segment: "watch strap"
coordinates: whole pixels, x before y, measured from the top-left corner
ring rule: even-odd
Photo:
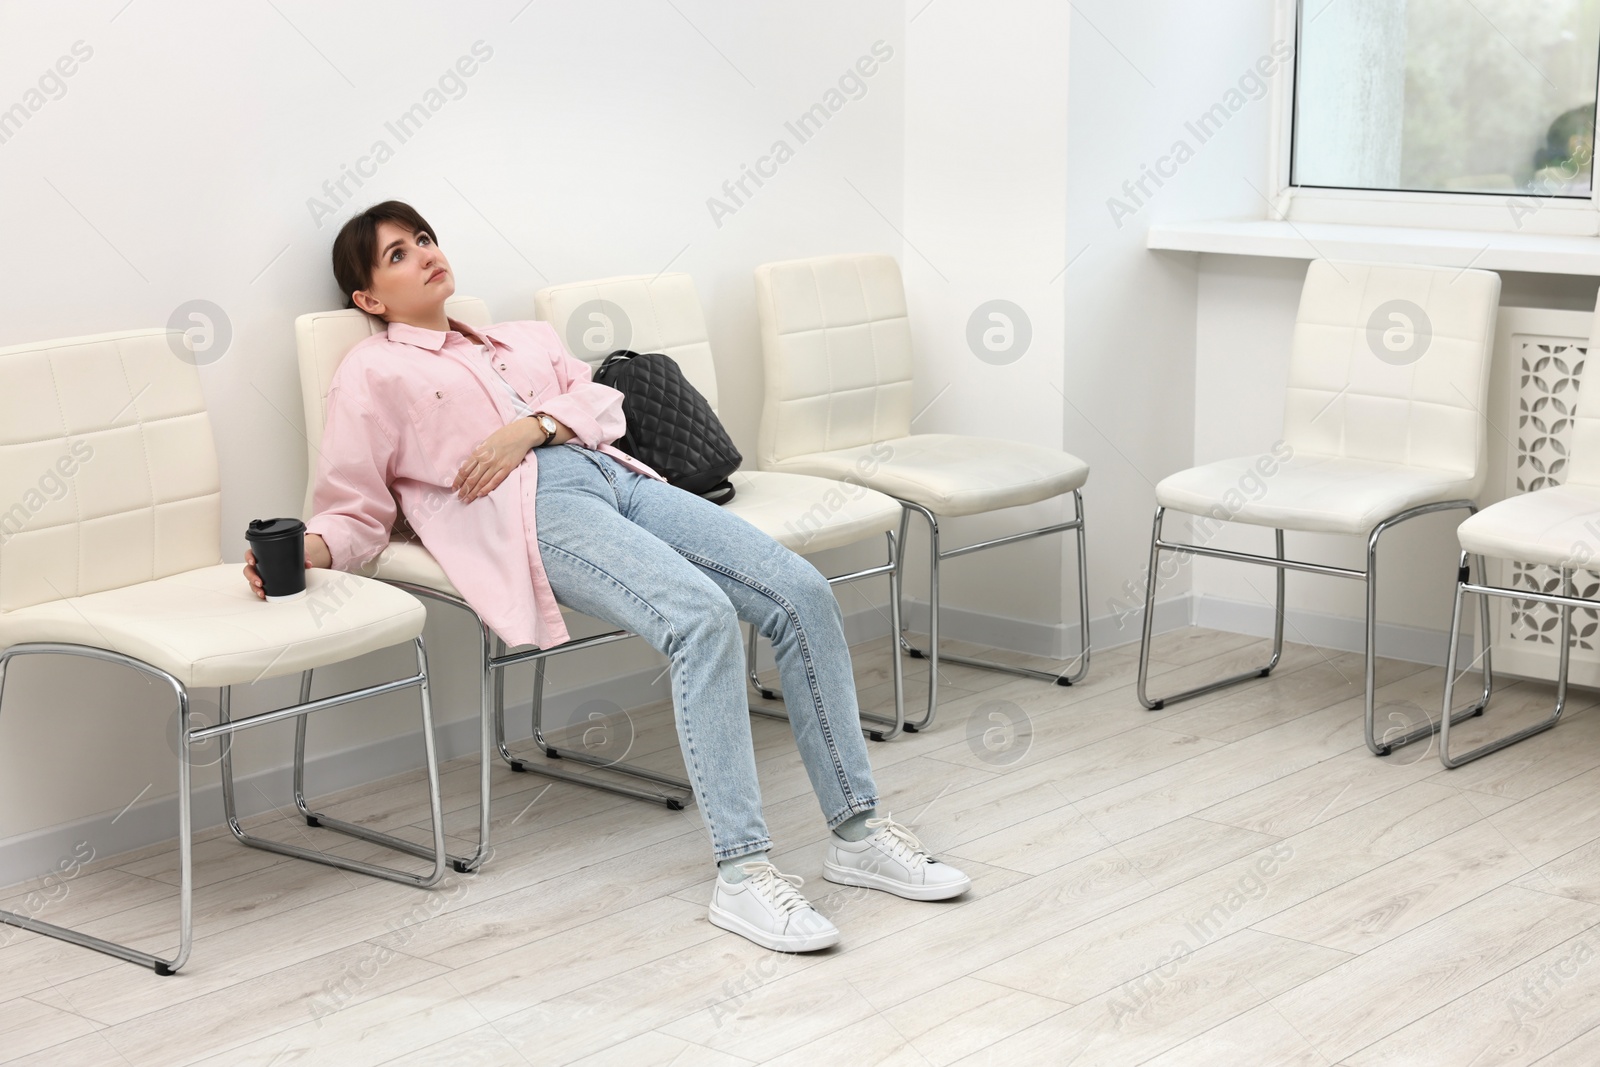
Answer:
[[[533,416],[545,433],[545,437],[537,447],[544,447],[549,445],[556,435],[558,430],[554,419],[546,413],[540,412]]]

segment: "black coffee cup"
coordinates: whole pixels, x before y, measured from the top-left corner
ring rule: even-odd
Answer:
[[[305,524],[296,518],[251,520],[246,537],[256,559],[256,565],[267,601],[293,600],[306,594],[305,552]]]

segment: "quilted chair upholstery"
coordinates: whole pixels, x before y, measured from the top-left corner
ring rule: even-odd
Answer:
[[[1481,491],[1485,475],[1486,427],[1483,418],[1500,280],[1491,272],[1317,261],[1308,269],[1293,335],[1282,439],[1294,454],[1271,476],[1269,491],[1230,510],[1234,521],[1285,529],[1365,534],[1386,518],[1416,506],[1451,499],[1474,499]],[[1193,514],[1207,514],[1247,477],[1259,454],[1213,462],[1164,478],[1157,486],[1158,504]],[[1384,308],[1400,300],[1422,310],[1429,340],[1419,359],[1388,360],[1375,355],[1391,322]]]
[[[418,688],[432,830],[432,848],[368,831],[365,839],[433,860],[431,872],[416,873],[260,837],[244,830],[235,810],[231,750],[225,742],[220,762],[225,823],[235,838],[246,845],[426,889],[439,881],[445,866],[443,823],[423,643],[424,608],[414,597],[381,583],[314,570],[305,597],[276,603],[259,601],[236,563],[221,562],[217,456],[198,374],[181,333],[147,329],[0,348],[0,500],[11,501],[0,520],[0,696],[11,659],[35,655],[100,659],[138,672],[170,688],[178,706],[179,744],[186,745],[292,717],[303,726],[311,712],[406,688]],[[193,860],[190,759],[178,758],[179,948],[170,959],[29,916],[0,911],[0,920],[172,975],[186,963],[192,947]],[[406,641],[415,644],[416,674],[310,701],[311,670]],[[236,719],[231,716],[231,686],[300,673],[302,699],[295,705]],[[219,723],[197,725],[190,717],[189,688],[219,687]],[[304,804],[297,773],[296,803]]]
[[[756,268],[755,282],[766,382],[758,455],[763,470],[859,480],[902,503],[902,543],[913,511],[922,516],[930,531],[929,648],[925,652],[901,638],[901,646],[916,657],[930,659],[928,712],[913,728],[931,727],[937,707],[939,659],[1070,686],[1086,675],[1090,654],[1088,593],[1081,490],[1090,474],[1088,464],[1061,449],[984,436],[912,432],[913,354],[902,276],[894,257],[880,254],[845,254],[766,264]],[[941,560],[1054,532],[1074,534],[1077,561],[1080,652],[1071,671],[1058,673],[939,651]],[[1074,519],[953,550],[940,548],[940,520],[1037,503],[1072,494]]]
[[[1377,548],[1386,530],[1420,515],[1449,510],[1474,511],[1485,478],[1486,422],[1484,415],[1500,288],[1499,275],[1480,270],[1318,261],[1308,267],[1292,339],[1282,441],[1253,455],[1217,461],[1171,475],[1157,485],[1149,574],[1159,573],[1161,551],[1174,551],[1275,567],[1276,589],[1272,652],[1265,666],[1167,696],[1151,697],[1147,690],[1156,582],[1148,581],[1136,694],[1148,710],[1270,674],[1283,653],[1286,570],[1292,569],[1363,581],[1366,589],[1364,706],[1366,745],[1377,756],[1431,736],[1438,727],[1429,721],[1378,737],[1375,715]],[[1277,554],[1269,557],[1211,547],[1167,540],[1162,531],[1168,508],[1214,520],[1274,528]],[[1284,530],[1353,534],[1366,538],[1366,567],[1358,569],[1286,559]],[[1463,715],[1479,713],[1490,696],[1491,678],[1485,663],[1483,699]]]
[[[1038,502],[1081,488],[1087,481],[1089,466],[1066,452],[1016,441],[956,434],[912,433],[913,360],[904,289],[897,261],[886,255],[841,255],[758,266],[756,282],[767,381],[758,449],[761,468],[840,478],[864,465],[874,469],[872,487],[894,497],[914,501],[940,516],[963,516]],[[886,462],[874,458],[886,448],[893,457]]]
[[[423,608],[413,597],[383,586],[363,582],[338,592],[339,611],[311,616],[305,602],[264,605],[255,598],[236,565],[221,562],[219,477],[216,451],[196,368],[174,353],[182,334],[148,330],[41,342],[0,350],[0,501],[12,502],[0,523],[0,647],[42,640],[110,649],[158,667],[190,686],[230,686],[290,674],[413,639],[421,632]],[[308,576],[309,603],[337,577],[315,572]]]

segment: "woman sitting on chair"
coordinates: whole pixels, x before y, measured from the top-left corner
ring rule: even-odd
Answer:
[[[351,305],[387,323],[387,330],[353,347],[333,377],[306,544],[307,566],[357,570],[388,545],[398,509],[474,610],[509,644],[552,647],[569,639],[557,603],[638,634],[669,659],[673,704],[681,750],[719,868],[709,921],[775,951],[809,951],[837,944],[838,931],[767,858],[771,843],[763,817],[750,726],[739,621],[751,622],[773,645],[798,747],[830,829],[824,877],[920,900],[948,899],[971,886],[966,874],[934,859],[907,828],[876,812],[877,792],[867,755],[841,614],[828,581],[810,564],[743,520],[680,488],[612,445],[625,431],[620,392],[592,381],[589,366],[567,353],[554,329],[544,322],[509,322],[476,331],[444,314],[456,280],[428,222],[406,204],[389,200],[346,222],[332,246],[335,278]],[[262,596],[252,556],[244,573]]]

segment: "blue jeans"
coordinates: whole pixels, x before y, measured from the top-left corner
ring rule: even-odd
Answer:
[[[771,848],[760,804],[739,620],[751,623],[772,643],[798,748],[830,830],[855,814],[874,808],[878,798],[862,734],[852,669],[839,608],[830,586],[815,567],[744,520],[695,495],[634,473],[602,454],[571,444],[538,450],[537,536],[545,571],[560,604],[637,634],[669,658],[673,704],[682,754],[718,862]]]

